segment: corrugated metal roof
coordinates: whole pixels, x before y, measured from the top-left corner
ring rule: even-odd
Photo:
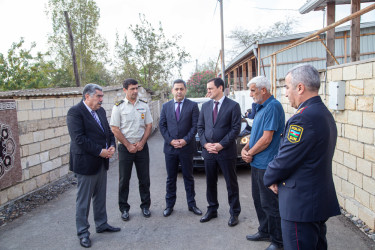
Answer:
[[[327,6],[327,2],[335,2],[335,5],[351,4],[351,0],[311,0],[307,2],[302,6],[300,7],[299,11],[301,14],[305,14],[310,12],[311,11],[316,10],[320,10],[326,7]],[[362,3],[373,2],[373,0],[361,0],[360,2]]]
[[[246,49],[238,55],[233,59],[230,62],[226,67],[226,70],[230,68],[232,66],[239,61],[244,58],[254,50],[252,49],[257,49],[257,44],[252,44],[251,46]]]
[[[226,71],[247,56],[252,53],[252,49],[256,49],[259,45],[261,49],[261,57],[264,57],[286,46],[287,45],[279,45],[261,46],[262,45],[275,43],[301,39],[317,31],[317,30],[313,31],[301,33],[298,33],[285,36],[268,38],[259,41],[258,44],[253,44],[238,55],[226,66]],[[363,34],[363,29],[370,28],[375,28],[375,22],[366,22],[360,24],[361,32]],[[346,31],[350,31],[350,25],[345,26],[335,28],[335,34]],[[290,61],[290,58],[286,58],[285,52],[278,55],[278,62],[285,62]],[[300,55],[304,54],[303,50],[303,47],[297,46],[296,52]],[[361,37],[361,41],[363,38],[363,43],[369,39],[373,40],[372,36],[368,37],[364,36],[366,37]],[[371,51],[375,51],[375,50],[367,49],[363,50],[361,49],[362,54],[363,53]],[[372,42],[368,41],[367,45],[363,45],[365,47],[370,46],[375,46],[375,45],[368,44]],[[316,46],[323,46],[318,41]],[[370,29],[369,33],[374,32],[373,29]],[[307,51],[306,53],[310,53],[314,53],[311,51]],[[325,49],[323,49],[324,57],[325,55]],[[268,49],[264,50],[267,47],[273,47]],[[361,43],[361,47],[362,49],[362,41]],[[313,57],[311,54],[309,57]]]
[[[69,88],[54,88],[36,89],[14,90],[12,91],[0,92],[0,99],[14,99],[26,97],[32,97],[30,98],[37,97],[59,96],[76,95],[82,95],[82,92],[84,87],[71,87]],[[106,86],[108,87],[103,87],[103,92],[122,89],[122,86]]]
[[[315,30],[313,31],[307,32],[294,34],[288,35],[287,36],[275,37],[264,39],[259,41],[259,44],[265,44],[291,40],[300,39],[305,37],[319,30]],[[345,25],[347,26],[343,26],[335,28],[335,33],[347,31],[350,31],[350,25]],[[364,22],[366,23],[361,23],[360,26],[361,30],[365,28],[371,27],[375,27],[375,22]]]

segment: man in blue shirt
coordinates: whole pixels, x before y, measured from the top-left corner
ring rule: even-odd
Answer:
[[[251,169],[252,175],[251,179],[252,183],[252,194],[259,223],[258,232],[252,235],[247,235],[246,238],[251,241],[272,241],[267,249],[281,249],[283,246],[282,242],[281,221],[279,211],[277,195],[272,192],[271,190],[264,186],[263,177],[268,165],[277,153],[281,136],[283,132],[285,124],[285,116],[284,111],[280,102],[276,100],[270,92],[271,83],[263,76],[259,76],[254,78],[249,82],[248,86],[250,90],[250,95],[257,104],[257,113],[254,119],[250,139],[249,144],[244,147],[241,153],[243,160],[251,165]]]

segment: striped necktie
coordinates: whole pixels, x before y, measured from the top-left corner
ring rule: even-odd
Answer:
[[[104,132],[104,130],[101,123],[99,119],[95,113],[97,113],[93,110],[92,109],[91,113],[96,122],[98,123],[103,132]]]

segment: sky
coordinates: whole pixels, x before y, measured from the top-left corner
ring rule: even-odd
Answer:
[[[195,69],[197,60],[199,65],[210,59],[217,60],[221,47],[220,8],[220,3],[216,0],[191,0],[187,1],[179,0],[95,0],[100,9],[99,32],[107,41],[111,52],[113,50],[117,31],[122,38],[125,33],[130,37],[129,26],[139,23],[139,13],[144,14],[147,20],[156,28],[161,23],[167,38],[177,34],[182,36],[179,43],[191,56],[191,62],[185,65],[182,71],[185,81]],[[323,28],[324,11],[315,11],[302,15],[298,12],[299,8],[305,4],[306,0],[223,0],[223,17],[224,23],[225,49],[230,49],[234,43],[227,37],[231,30],[238,28],[242,28],[255,31],[260,28],[266,28],[278,21],[282,21],[288,16],[294,18],[298,21],[294,33],[313,31]],[[47,40],[48,34],[52,32],[52,25],[45,12],[48,0],[0,0],[0,20],[1,26],[0,31],[0,53],[6,54],[13,42],[18,42],[23,36],[27,45],[35,41],[37,45],[35,51],[46,52],[48,47]],[[336,6],[336,21],[350,14],[350,5]],[[375,21],[375,11],[362,15],[361,22]],[[362,3],[361,8],[370,5]],[[227,63],[230,58],[225,57]]]

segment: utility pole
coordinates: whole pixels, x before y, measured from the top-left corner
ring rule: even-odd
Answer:
[[[73,64],[74,73],[76,82],[76,86],[79,87],[80,87],[80,81],[77,64],[76,59],[73,36],[71,29],[68,13],[67,11],[64,11],[65,18],[66,20],[67,28],[69,36],[71,51],[72,58]]]
[[[225,68],[224,51],[224,36],[223,19],[223,0],[217,0],[220,1],[220,9],[221,27],[221,50],[222,68],[222,78],[225,84]]]

